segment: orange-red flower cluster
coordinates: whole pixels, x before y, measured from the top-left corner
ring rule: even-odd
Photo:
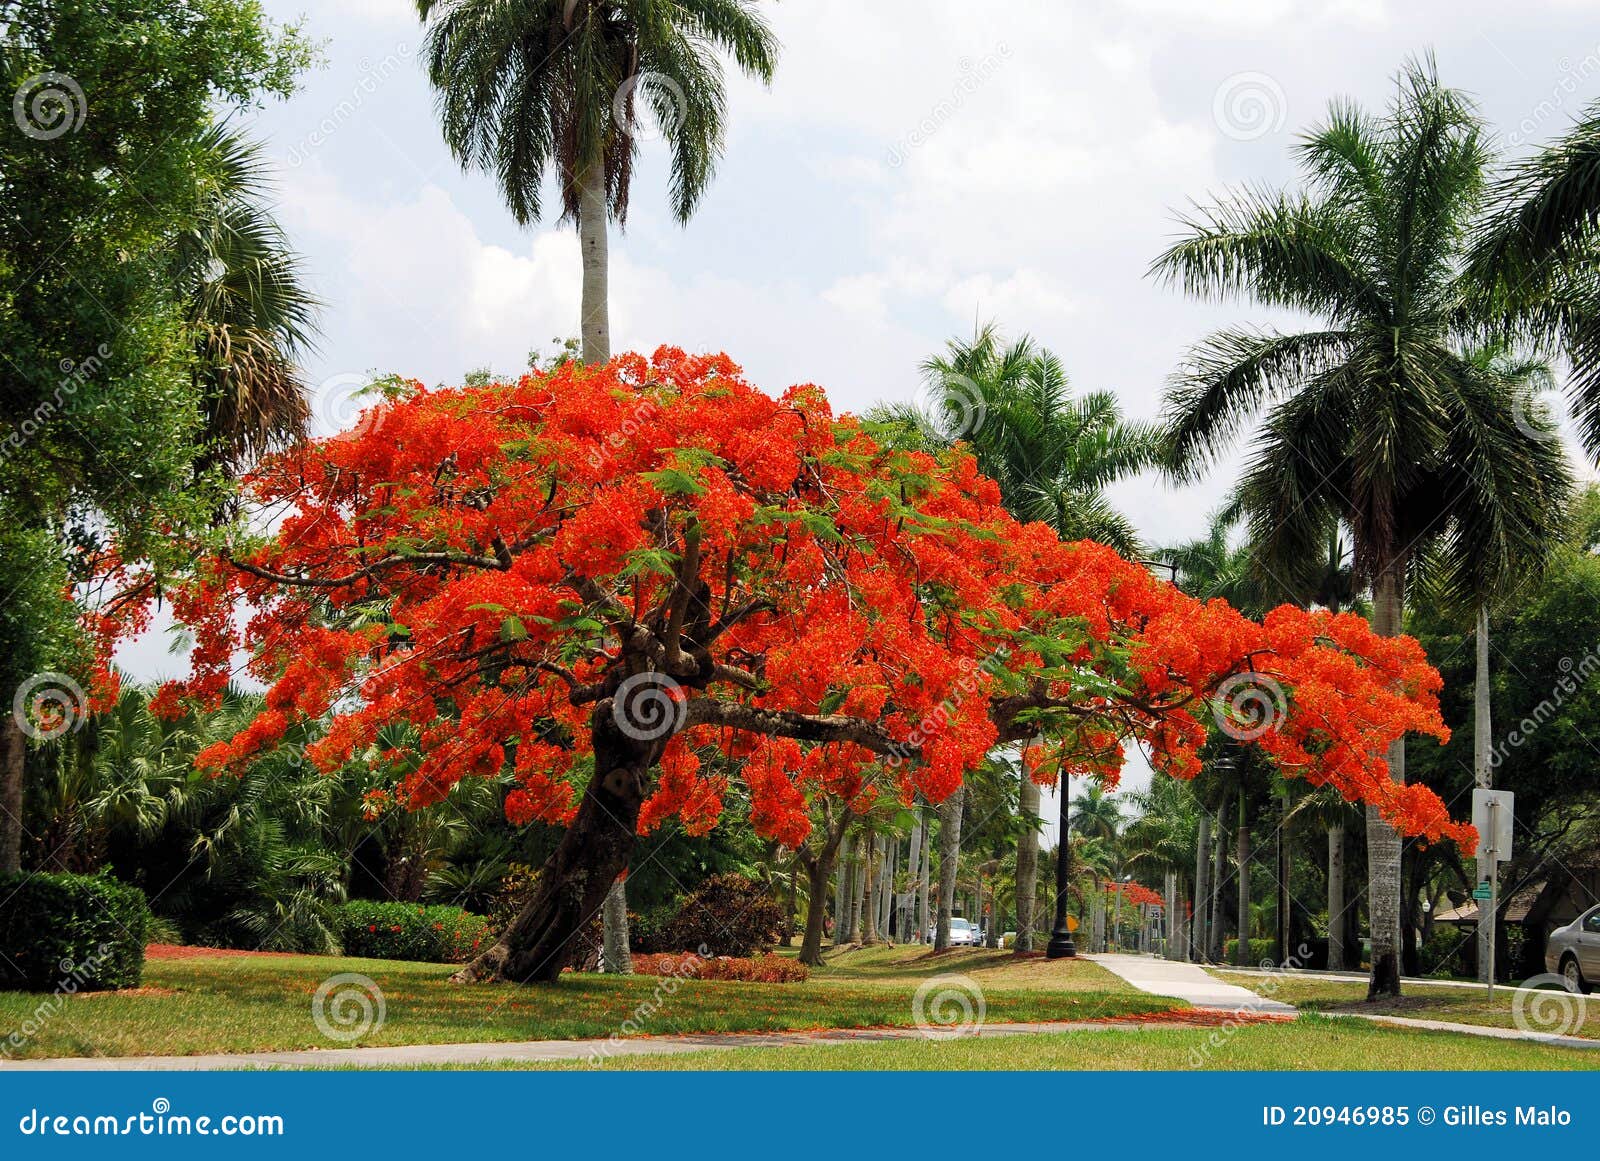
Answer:
[[[701,762],[714,749],[734,759],[758,830],[792,847],[804,841],[818,794],[863,807],[881,792],[943,800],[998,743],[1027,742],[1028,768],[1043,782],[1065,771],[1116,779],[1125,743],[1141,744],[1175,777],[1194,776],[1219,685],[1248,673],[1282,691],[1284,711],[1258,739],[1286,772],[1378,806],[1405,833],[1471,839],[1428,790],[1391,784],[1381,755],[1408,730],[1444,736],[1436,696],[1440,681],[1413,640],[1377,638],[1360,618],[1283,608],[1256,624],[1220,601],[1196,602],[1099,544],[1062,542],[1046,525],[1017,523],[965,450],[938,455],[886,446],[809,384],[774,398],[749,385],[729,358],[663,348],[649,358],[624,354],[601,369],[570,365],[508,383],[444,391],[411,384],[344,437],[316,442],[267,460],[247,483],[252,500],[278,517],[271,533],[206,566],[178,614],[197,631],[196,675],[182,693],[215,699],[237,650],[253,651],[252,672],[271,685],[266,712],[238,738],[201,755],[210,769],[235,768],[275,744],[292,721],[317,719],[326,736],[308,752],[325,769],[355,760],[391,773],[395,799],[412,807],[440,801],[463,776],[512,773],[519,787],[505,802],[513,821],[570,819],[591,771],[593,714],[606,712],[624,661],[697,649],[705,667],[655,706],[673,730],[639,819],[644,829],[675,816],[696,832],[713,826],[729,792],[725,764]],[[718,706],[769,712],[732,725]]]

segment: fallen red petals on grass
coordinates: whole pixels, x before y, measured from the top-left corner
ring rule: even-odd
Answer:
[[[171,960],[197,958],[270,957],[281,958],[292,957],[300,953],[204,947],[155,943],[146,945],[145,960]]]
[[[1292,1022],[1296,1017],[1247,1010],[1235,1011],[1204,1009],[1175,1009],[1162,1011],[1135,1013],[1086,1019],[1084,1023],[1142,1023],[1208,1027],[1244,1024]]]

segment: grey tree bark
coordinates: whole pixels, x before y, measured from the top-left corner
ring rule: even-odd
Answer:
[[[1345,913],[1345,828],[1342,823],[1336,823],[1328,828],[1328,876],[1327,901],[1329,918],[1328,929],[1328,969],[1333,970],[1343,969],[1345,965],[1345,932],[1347,925]]]
[[[841,840],[837,856],[837,870],[834,889],[834,946],[842,946],[848,942],[849,914],[851,897],[852,841],[847,833]]]
[[[1222,963],[1224,944],[1222,897],[1226,866],[1225,819],[1226,802],[1218,807],[1213,843],[1213,869],[1211,878],[1210,925],[1208,958],[1214,963]]]
[[[1376,808],[1368,804],[1365,811],[1368,854],[1368,907],[1372,953],[1368,998],[1400,995],[1400,912],[1402,840],[1396,829],[1383,819]],[[1398,635],[1402,627],[1404,559],[1392,561],[1376,579],[1373,624],[1375,633],[1387,637]],[[1397,783],[1405,782],[1405,745],[1403,737],[1390,745],[1386,759],[1391,779]]]
[[[1246,813],[1246,797],[1241,789],[1238,799],[1238,811],[1236,833],[1236,859],[1238,870],[1237,895],[1238,925],[1238,936],[1234,963],[1239,966],[1251,966],[1249,954],[1250,919],[1249,905],[1250,891],[1250,830]]]
[[[932,921],[931,890],[931,875],[932,857],[929,813],[925,807],[921,811],[920,825],[922,856],[918,871],[917,902],[917,937],[919,942],[927,942],[927,933]]]
[[[861,942],[863,931],[863,904],[866,882],[867,848],[865,842],[857,841],[853,861],[850,907],[849,942],[853,944]]]
[[[1021,774],[1019,811],[1024,825],[1018,838],[1016,861],[1016,880],[1014,900],[1016,913],[1017,937],[1016,950],[1020,952],[1034,951],[1033,929],[1035,920],[1038,856],[1038,832],[1035,828],[1040,806],[1039,788],[1024,768]]]
[[[963,784],[940,805],[940,861],[938,891],[938,903],[934,950],[943,951],[949,947],[950,920],[953,914],[960,847],[962,816],[966,788]]]
[[[1196,962],[1203,962],[1209,957],[1206,939],[1210,891],[1210,865],[1211,819],[1209,814],[1202,811],[1198,823],[1198,835],[1195,870],[1194,907],[1190,937],[1191,957]]]
[[[922,824],[920,810],[910,833],[906,885],[907,889],[903,896],[898,923],[901,942],[921,942],[921,933],[917,915],[918,887],[921,875],[919,861],[922,857]]]
[[[604,972],[616,974],[632,974],[632,968],[628,934],[627,909],[624,881],[618,879],[607,893],[603,907],[603,940],[602,959]]]
[[[1482,789],[1492,789],[1492,774],[1490,766],[1491,712],[1489,683],[1490,670],[1488,609],[1485,605],[1479,607],[1477,618],[1474,705],[1474,772],[1475,786]],[[1493,925],[1482,921],[1488,905],[1479,903],[1480,919],[1477,925],[1477,972],[1479,981],[1488,982],[1492,951]],[[1480,843],[1477,859],[1478,881],[1483,882],[1489,879],[1494,871],[1484,843]]]
[[[578,175],[579,199],[578,226],[582,266],[581,313],[580,326],[583,361],[588,364],[605,363],[610,357],[608,298],[608,208],[606,200],[604,162],[596,161],[583,169]]]
[[[863,871],[862,896],[863,925],[862,944],[871,946],[879,943],[878,910],[878,894],[881,884],[878,844],[878,836],[870,836],[862,857]]]

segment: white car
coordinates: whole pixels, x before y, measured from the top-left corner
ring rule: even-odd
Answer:
[[[978,946],[981,942],[981,934],[978,928],[967,919],[954,917],[950,921],[950,933],[949,946]],[[930,924],[927,931],[927,941],[930,945],[935,942],[937,934],[937,924]]]
[[[1562,977],[1569,992],[1589,993],[1600,979],[1600,905],[1577,917],[1573,922],[1552,932],[1547,940],[1545,959],[1547,970]]]

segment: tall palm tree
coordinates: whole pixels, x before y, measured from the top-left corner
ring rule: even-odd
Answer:
[[[1170,461],[1180,475],[1196,475],[1258,412],[1266,411],[1240,488],[1253,542],[1273,560],[1304,560],[1319,550],[1329,527],[1341,523],[1353,534],[1355,579],[1374,587],[1374,629],[1387,636],[1401,632],[1407,577],[1421,550],[1438,539],[1469,546],[1483,567],[1514,559],[1529,536],[1526,481],[1531,441],[1519,431],[1501,380],[1461,353],[1461,338],[1472,321],[1467,305],[1481,298],[1465,264],[1467,238],[1481,209],[1490,158],[1480,118],[1464,96],[1439,84],[1430,61],[1408,63],[1398,79],[1396,98],[1382,117],[1341,102],[1297,146],[1305,188],[1290,193],[1237,192],[1186,221],[1189,234],[1155,261],[1153,272],[1203,299],[1247,298],[1265,307],[1295,310],[1321,319],[1320,328],[1293,333],[1235,328],[1216,333],[1193,350],[1171,384],[1167,401]],[[1373,808],[1366,812],[1373,958],[1369,994],[1399,994],[1400,836]],[[1404,741],[1398,739],[1386,756],[1392,778],[1404,781]]]
[[[426,25],[425,56],[448,146],[463,167],[492,173],[517,223],[535,223],[546,213],[540,189],[547,175],[555,178],[562,218],[577,224],[583,263],[581,333],[584,362],[604,362],[609,356],[607,218],[625,223],[643,110],[649,108],[671,155],[669,191],[672,212],[685,223],[704,195],[724,147],[727,100],[719,54],[726,52],[745,74],[770,82],[779,46],[753,0],[681,0],[667,5],[644,0],[417,0],[417,12]]]
[[[196,350],[193,375],[200,388],[208,462],[235,474],[263,452],[304,437],[310,415],[297,361],[313,345],[319,301],[307,288],[301,262],[269,208],[269,170],[259,145],[219,122],[203,138],[209,170],[202,176],[195,215],[173,241],[174,274],[182,295]]]
[[[1140,541],[1130,522],[1106,500],[1105,487],[1157,465],[1161,448],[1160,428],[1123,418],[1115,394],[1100,391],[1074,396],[1060,359],[1025,335],[1007,344],[995,323],[980,327],[972,340],[951,340],[944,350],[921,365],[929,405],[924,412],[893,407],[878,411],[879,418],[906,420],[921,427],[931,443],[947,445],[963,439],[976,455],[981,470],[1000,484],[1003,504],[1019,519],[1047,522],[1065,539],[1094,539],[1130,557],[1141,553]]]

